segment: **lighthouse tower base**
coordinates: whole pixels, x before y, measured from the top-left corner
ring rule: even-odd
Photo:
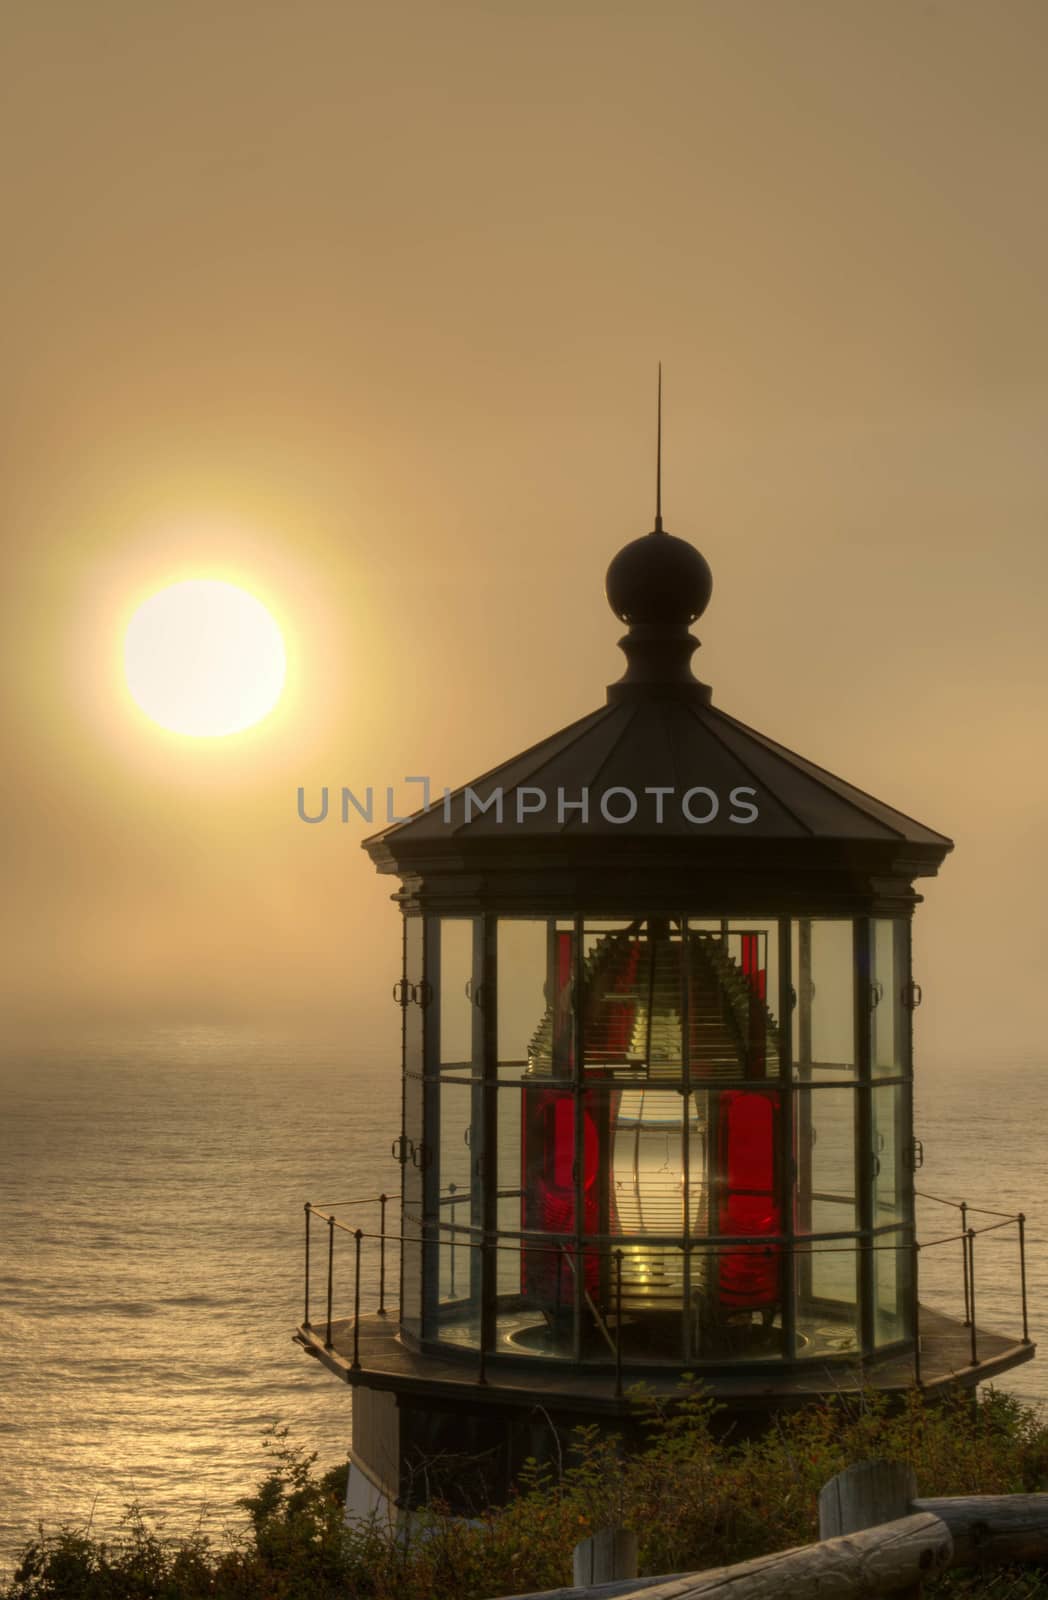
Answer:
[[[354,1366],[352,1321],[333,1323],[331,1349],[318,1329],[301,1327],[297,1338],[307,1351],[353,1388],[352,1441],[346,1507],[349,1520],[377,1518],[402,1530],[413,1511],[437,1501],[457,1515],[471,1518],[506,1500],[529,1459],[549,1465],[556,1472],[569,1463],[575,1429],[591,1424],[621,1437],[627,1449],[640,1447],[650,1432],[650,1412],[628,1391],[631,1383],[642,1382],[646,1396],[670,1405],[681,1396],[681,1372],[630,1373],[619,1397],[613,1373],[552,1371],[544,1365],[488,1366],[485,1382],[474,1365],[413,1351],[400,1339],[396,1323],[387,1317],[362,1317],[357,1343],[360,1366]],[[712,1428],[736,1438],[759,1433],[782,1411],[872,1389],[900,1399],[914,1387],[914,1352],[903,1350],[876,1362],[817,1364],[772,1372],[708,1372],[695,1374],[716,1406]],[[1036,1345],[977,1328],[977,1361],[971,1361],[972,1331],[968,1324],[922,1306],[920,1310],[920,1388],[931,1399],[974,1388],[1033,1358]]]

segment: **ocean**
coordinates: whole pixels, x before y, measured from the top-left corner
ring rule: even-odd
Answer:
[[[400,1187],[390,1145],[399,1131],[399,1062],[353,1058],[346,1042],[301,1044],[230,1027],[189,1027],[99,1038],[0,1058],[0,1561],[7,1564],[41,1519],[112,1531],[127,1504],[137,1503],[170,1533],[243,1526],[236,1498],[252,1491],[264,1472],[263,1431],[281,1424],[325,1466],[344,1459],[349,1440],[350,1394],[291,1342],[302,1315],[302,1202],[338,1203]],[[1030,1333],[1036,1341],[1048,1325],[1048,1204],[1041,1204],[1044,1128],[1048,1126],[1048,1070],[1031,1060],[919,1064],[916,1125],[926,1155],[917,1186],[929,1194],[1027,1214]],[[1015,1229],[1006,1228],[977,1240],[977,1321],[1006,1332],[1020,1331]],[[961,1246],[948,1244],[922,1253],[922,1300],[953,1313],[961,1307]],[[1048,1401],[1048,1354],[1000,1380],[1000,1386],[1033,1400]],[[922,1237],[956,1232],[955,1213],[930,1201],[921,1201]]]

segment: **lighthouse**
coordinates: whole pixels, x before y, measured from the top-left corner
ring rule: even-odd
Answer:
[[[731,1416],[756,1426],[778,1408],[849,1390],[970,1387],[1033,1356],[1031,1340],[975,1325],[974,1253],[963,1227],[954,1253],[963,1289],[955,1317],[920,1306],[914,1177],[922,1156],[913,1128],[913,1013],[922,996],[911,967],[916,881],[938,872],[952,841],[734,718],[693,671],[696,624],[712,599],[712,572],[698,549],[664,529],[660,506],[653,527],[612,558],[604,585],[627,664],[597,709],[364,844],[376,868],[395,881],[404,957],[393,991],[402,1018],[402,1119],[393,1144],[402,1175],[400,1194],[350,1218],[307,1209],[307,1305],[298,1340],[353,1390],[350,1511],[409,1510],[437,1494],[464,1514],[504,1497],[527,1457],[550,1458],[580,1421],[630,1436],[634,1382],[671,1402],[691,1373]],[[314,1285],[327,1263],[327,1306],[309,1298],[310,1242]],[[331,1310],[337,1244],[340,1305]]]

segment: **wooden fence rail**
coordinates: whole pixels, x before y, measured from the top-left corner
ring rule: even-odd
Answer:
[[[846,1469],[823,1488],[819,1502],[820,1542],[712,1570],[641,1578],[622,1571],[612,1580],[511,1597],[507,1600],[699,1600],[871,1600],[881,1596],[918,1596],[921,1583],[949,1567],[1048,1563],[1048,1494],[921,1499],[915,1496],[911,1469],[887,1463],[866,1463]],[[613,1537],[620,1530],[606,1530],[577,1547],[575,1572],[601,1572],[589,1549],[630,1551],[630,1541]]]

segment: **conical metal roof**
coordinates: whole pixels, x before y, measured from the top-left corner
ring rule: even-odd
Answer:
[[[608,703],[447,796],[434,795],[429,808],[363,841],[379,870],[440,878],[445,893],[447,873],[496,873],[476,888],[500,894],[510,886],[505,874],[552,875],[549,887],[593,890],[602,873],[626,879],[656,870],[668,894],[676,871],[694,889],[716,884],[721,900],[736,885],[753,902],[762,880],[780,902],[793,877],[799,894],[817,878],[823,893],[834,889],[914,900],[908,880],[937,870],[952,841],[713,706],[709,689],[693,677],[689,662],[697,644],[688,625],[704,607],[712,587],[703,558],[682,559],[680,548],[693,549],[659,530],[626,547],[609,568],[609,595],[616,613],[632,622],[621,642],[629,664],[624,678],[608,689]],[[667,602],[666,573],[673,567],[681,572],[677,606]],[[570,867],[583,871],[583,878],[565,879]],[[641,601],[658,592],[658,606]]]
[[[373,855],[380,842],[393,849],[423,840],[496,838],[511,830],[517,837],[571,839],[590,832],[622,840],[669,835],[693,840],[730,837],[912,843],[950,850],[951,840],[814,764],[710,704],[640,696],[606,705],[454,792],[448,801],[436,797],[430,808],[364,841]],[[589,798],[585,816],[577,803],[584,792]],[[492,796],[501,795],[501,821]]]

